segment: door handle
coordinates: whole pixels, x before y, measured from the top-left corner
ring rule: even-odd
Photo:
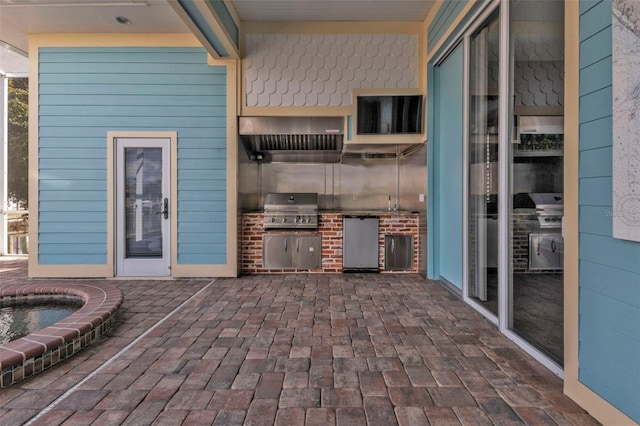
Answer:
[[[395,239],[391,239],[391,252],[394,253],[395,251]]]
[[[556,247],[557,249],[555,239],[552,239],[551,244],[551,249],[554,254],[556,251]]]
[[[160,214],[164,215],[164,219],[168,219],[169,211],[169,205],[168,198],[164,198],[163,203],[163,211],[157,213],[155,214]]]
[[[287,239],[284,239],[284,250],[286,253],[288,249],[287,247],[288,243],[287,245]]]

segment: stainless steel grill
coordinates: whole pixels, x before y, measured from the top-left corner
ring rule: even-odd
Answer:
[[[545,229],[552,228],[561,228],[562,224],[563,208],[563,194],[559,193],[530,193],[529,196],[535,204],[536,212],[540,227]]]
[[[318,193],[267,193],[264,205],[264,225],[265,229],[317,229],[318,225]]]

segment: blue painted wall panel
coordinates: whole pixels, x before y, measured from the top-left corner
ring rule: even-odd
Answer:
[[[156,131],[178,131],[178,188],[182,187],[181,180],[204,179],[199,187],[192,185],[184,195],[178,193],[178,227],[193,228],[192,223],[197,223],[200,230],[196,240],[190,232],[186,237],[178,232],[179,263],[193,264],[207,258],[209,264],[226,263],[226,67],[208,67],[206,51],[200,48],[90,48],[41,48],[39,52],[39,213],[39,263],[44,264],[105,264],[107,248],[107,178],[111,171],[107,170],[107,132],[111,130]],[[185,170],[184,167],[198,167],[194,170]]]
[[[189,16],[192,21],[219,55],[225,57],[229,56],[228,53],[207,22],[205,18],[198,9],[195,2],[188,0],[178,0],[178,2]]]
[[[610,177],[612,164],[612,135],[611,62],[612,42],[610,1],[581,0],[580,35],[580,158],[579,171],[580,175],[579,276],[580,295],[579,358],[579,380],[635,421],[640,423],[640,405],[637,400],[640,393],[640,334],[637,327],[640,322],[640,243],[612,238],[612,182]]]
[[[212,7],[215,12],[222,23],[227,33],[231,38],[236,48],[239,48],[239,30],[237,25],[233,19],[231,14],[227,8],[224,2],[217,0],[209,0],[208,2]]]
[[[433,115],[433,164],[434,178],[432,242],[429,250],[434,256],[431,268],[436,278],[443,278],[462,289],[462,241],[463,163],[462,159],[463,147],[462,122],[463,96],[462,90],[463,74],[463,49],[459,46],[442,65],[433,68],[433,76],[435,91],[432,101]]]

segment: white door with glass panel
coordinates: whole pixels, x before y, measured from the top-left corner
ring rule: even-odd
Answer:
[[[116,154],[116,276],[170,276],[170,138],[117,138],[115,142]]]

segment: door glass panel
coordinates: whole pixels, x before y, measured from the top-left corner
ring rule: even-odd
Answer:
[[[499,18],[496,13],[487,20],[486,24],[473,34],[470,41],[469,90],[469,153],[468,246],[469,271],[468,282],[468,296],[481,304],[494,315],[498,315],[498,171],[499,164],[498,151],[498,122]]]
[[[511,233],[511,293],[510,328],[561,366],[563,358],[563,243],[560,220],[563,210],[563,143],[562,124],[564,88],[564,2],[560,0],[549,0],[542,9],[539,1],[519,1],[510,3],[512,94],[513,101],[510,116],[519,126],[511,144],[511,193],[512,201],[510,215]],[[529,126],[538,130],[526,130]]]
[[[125,200],[126,258],[151,258],[162,257],[163,252],[162,235],[163,206],[162,191],[162,148],[125,148]]]

